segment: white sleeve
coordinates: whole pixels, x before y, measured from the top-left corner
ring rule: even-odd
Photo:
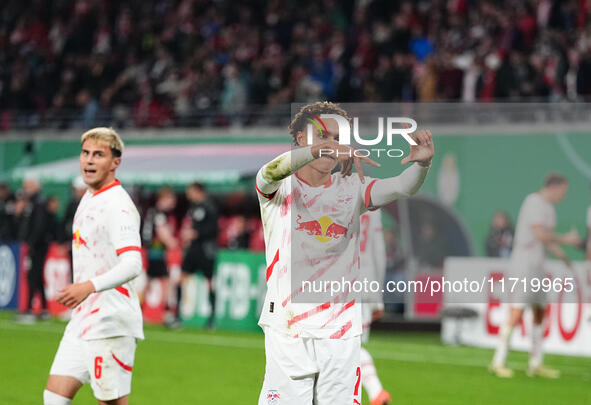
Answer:
[[[530,226],[541,225],[547,228],[551,228],[554,226],[550,224],[555,220],[552,217],[553,213],[552,210],[546,210],[545,204],[541,201],[541,197],[538,199],[529,199],[525,208],[526,217]]]
[[[140,251],[127,251],[119,255],[119,263],[109,271],[93,278],[90,280],[94,286],[96,292],[102,291],[115,288],[137,277],[142,272],[142,259]]]
[[[136,208],[131,204],[122,204],[110,210],[108,228],[111,241],[116,250],[117,256],[128,251],[141,251],[140,224],[140,218]]]
[[[256,187],[258,192],[266,198],[271,198],[278,189],[281,181],[315,159],[312,155],[311,146],[298,148],[284,153],[263,166],[256,175]]]
[[[115,266],[108,271],[92,279],[91,280],[97,292],[117,287],[131,280],[139,275],[142,270],[141,243],[140,234],[140,218],[136,208],[132,203],[127,204],[123,203],[110,208],[107,225],[110,239],[116,251],[119,261]]]
[[[397,176],[389,178],[377,180],[370,191],[371,200],[370,207],[375,208],[383,206],[397,199],[412,196],[420,189],[429,171],[429,167],[423,167],[416,163]]]

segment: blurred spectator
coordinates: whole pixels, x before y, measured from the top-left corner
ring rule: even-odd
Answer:
[[[446,241],[438,234],[436,229],[432,223],[428,222],[424,222],[421,226],[419,232],[419,237],[416,249],[416,255],[421,266],[425,266],[429,268],[434,268],[441,269],[443,266],[443,262],[448,253],[449,249],[447,248]]]
[[[499,257],[506,258],[510,257],[513,243],[514,229],[508,216],[505,212],[499,211],[492,217],[491,228],[486,239],[486,248],[487,256],[492,257]]]
[[[247,105],[271,105],[316,99],[339,101],[447,100],[580,100],[591,95],[591,39],[588,1],[486,1],[389,2],[380,0],[356,2],[314,1],[287,2],[246,0],[238,4],[229,0],[177,1],[156,0],[104,2],[97,1],[25,2],[7,0],[0,3],[0,112],[2,128],[48,125],[58,127],[106,124],[148,126],[190,125],[247,123],[241,116]]]
[[[46,239],[48,243],[56,242],[60,241],[63,236],[61,232],[61,227],[60,221],[58,217],[58,213],[60,208],[60,202],[57,196],[53,195],[47,198],[46,209],[47,214],[46,221],[46,226],[47,232]]]
[[[149,280],[156,279],[160,279],[163,283],[163,299],[165,303],[165,324],[172,326],[177,326],[169,304],[170,287],[169,282],[169,271],[167,263],[167,253],[179,246],[178,240],[175,236],[177,227],[176,219],[174,216],[174,212],[177,202],[176,194],[169,188],[165,187],[158,191],[155,206],[148,209],[146,213],[143,217],[142,232],[142,244],[147,250],[147,256],[148,262],[147,273]]]
[[[5,184],[0,184],[0,243],[9,241],[10,225],[9,225],[12,220],[14,205],[10,188]]]
[[[46,300],[44,288],[43,272],[44,264],[51,238],[50,224],[49,221],[50,216],[47,207],[47,203],[41,195],[41,187],[39,181],[33,178],[26,178],[23,183],[23,189],[27,201],[22,214],[19,226],[19,239],[28,244],[28,257],[30,264],[27,275],[29,291],[26,311],[26,315],[31,315],[32,303],[35,293],[40,292],[42,308],[42,317],[48,317]]]
[[[80,175],[73,180],[71,187],[71,197],[66,207],[62,223],[61,239],[65,244],[71,248],[71,244],[73,231],[73,222],[75,214],[79,204],[87,189],[87,186]]]
[[[209,293],[209,300],[212,310],[208,324],[209,328],[213,326],[215,311],[215,294],[213,282],[213,272],[218,248],[217,244],[218,228],[218,211],[203,185],[199,183],[192,183],[186,189],[186,196],[191,204],[187,216],[190,222],[190,227],[185,228],[182,232],[181,238],[185,249],[182,267],[183,276],[184,280],[188,275],[199,273],[203,275],[207,281]]]
[[[227,247],[230,249],[247,249],[249,246],[250,234],[248,230],[247,223],[246,219],[243,216],[239,215],[234,218],[231,224],[227,229],[228,237]]]

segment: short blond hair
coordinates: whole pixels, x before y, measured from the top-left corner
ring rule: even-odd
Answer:
[[[86,141],[90,139],[97,141],[97,142],[109,147],[111,149],[113,156],[117,157],[121,156],[125,147],[123,142],[117,132],[113,128],[103,127],[99,127],[88,130],[84,133],[81,138],[81,146]]]

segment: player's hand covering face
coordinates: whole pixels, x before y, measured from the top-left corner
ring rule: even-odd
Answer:
[[[402,160],[400,164],[404,165],[410,162],[417,162],[423,166],[427,166],[429,165],[434,154],[434,146],[431,131],[429,130],[421,130],[409,135],[415,140],[417,144],[416,146],[410,145],[410,154]]]
[[[324,128],[321,132],[317,128],[313,128],[313,144],[312,155],[318,159],[309,164],[319,171],[329,173],[335,168],[338,163],[341,163],[341,175],[350,176],[354,166],[362,182],[364,182],[363,170],[361,164],[363,162],[379,167],[380,165],[368,157],[360,156],[356,156],[355,149],[347,145],[343,145],[338,142],[339,136],[338,125],[335,119],[323,119]],[[301,131],[299,138],[300,145],[304,146],[308,145],[307,135]]]

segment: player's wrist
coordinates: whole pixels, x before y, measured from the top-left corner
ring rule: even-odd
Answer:
[[[429,168],[430,167],[432,162],[432,158],[429,158],[429,159],[422,161],[417,161],[417,164],[422,167],[427,168]]]

